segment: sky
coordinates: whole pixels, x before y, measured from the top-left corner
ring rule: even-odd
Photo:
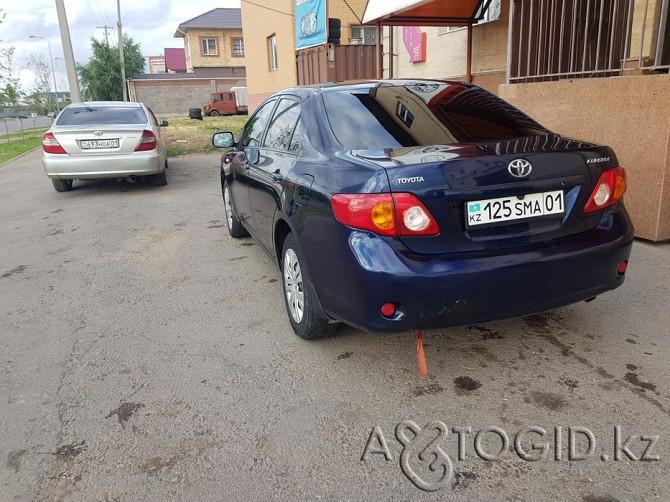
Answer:
[[[55,0],[1,0],[0,8],[6,14],[0,26],[0,47],[15,46],[13,76],[20,78],[21,90],[28,92],[35,88],[35,75],[25,67],[32,54],[43,54],[47,61],[49,56],[47,42],[42,39],[30,39],[30,35],[45,37],[49,40],[53,57],[57,83],[59,91],[68,89],[67,79]],[[183,48],[183,39],[173,37],[179,24],[217,7],[240,8],[240,0],[120,0],[121,20],[124,32],[139,44],[144,56],[160,55],[166,47]],[[102,26],[109,26],[110,43],[117,44],[117,2],[112,0],[64,0],[75,60],[81,64],[87,64],[92,54],[90,37],[101,41],[105,39],[105,32]]]

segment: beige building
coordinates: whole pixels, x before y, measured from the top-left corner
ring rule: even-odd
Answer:
[[[156,56],[148,56],[148,61],[149,73],[151,74],[166,73],[166,61],[164,55],[158,55]]]
[[[186,57],[187,72],[192,73],[201,68],[207,68],[218,67],[225,68],[245,66],[245,42],[242,30],[242,21],[240,9],[228,8],[217,8],[193,18],[180,24],[174,36],[178,38],[183,38]]]
[[[296,61],[296,45],[294,27],[295,0],[258,0],[252,3],[242,1],[242,22],[246,49],[250,59],[255,63],[247,68],[248,99],[250,114],[269,95],[281,89],[298,85],[298,75]],[[375,42],[368,37],[374,36],[374,27],[362,27],[361,22],[367,0],[329,0],[328,5],[328,17],[341,20],[341,44]]]

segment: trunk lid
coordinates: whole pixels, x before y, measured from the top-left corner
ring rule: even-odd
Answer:
[[[122,125],[104,125],[84,130],[79,126],[64,126],[52,129],[53,135],[69,156],[76,157],[80,156],[113,155],[126,155],[132,153],[138,145],[145,127],[141,125],[134,126]]]
[[[362,150],[350,152],[357,157],[385,167],[392,192],[410,192],[420,199],[440,226],[440,234],[433,237],[402,237],[404,244],[414,252],[430,254],[481,251],[493,254],[498,250],[552,240],[585,231],[598,225],[602,213],[583,214],[583,209],[604,169],[617,166],[617,159],[610,148],[567,139],[554,134],[547,134],[487,142],[411,147],[380,150]]]

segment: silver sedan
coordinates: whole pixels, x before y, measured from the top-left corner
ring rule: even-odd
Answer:
[[[60,192],[71,190],[75,179],[120,179],[127,178],[134,181],[145,176],[151,185],[166,185],[167,152],[165,141],[161,134],[161,128],[168,125],[167,121],[158,122],[152,111],[142,103],[130,102],[99,102],[71,103],[59,114],[52,126],[43,136],[42,144],[43,152],[42,162],[46,174],[52,181],[55,189]]]

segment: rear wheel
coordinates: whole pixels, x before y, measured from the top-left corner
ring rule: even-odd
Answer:
[[[54,188],[57,192],[64,192],[72,190],[73,184],[73,180],[69,179],[52,179],[52,181]]]
[[[219,112],[216,110],[212,110],[210,114],[213,117],[215,117],[219,116]]]
[[[283,281],[284,297],[288,316],[293,329],[298,336],[304,339],[315,339],[333,335],[337,328],[337,324],[332,324],[320,305],[314,289],[309,280],[301,253],[293,236],[289,234],[285,240],[282,254],[281,267]]]
[[[224,180],[223,187],[223,198],[227,227],[230,235],[234,238],[240,238],[250,236],[246,230],[242,225],[235,210],[228,185],[227,181]]]

